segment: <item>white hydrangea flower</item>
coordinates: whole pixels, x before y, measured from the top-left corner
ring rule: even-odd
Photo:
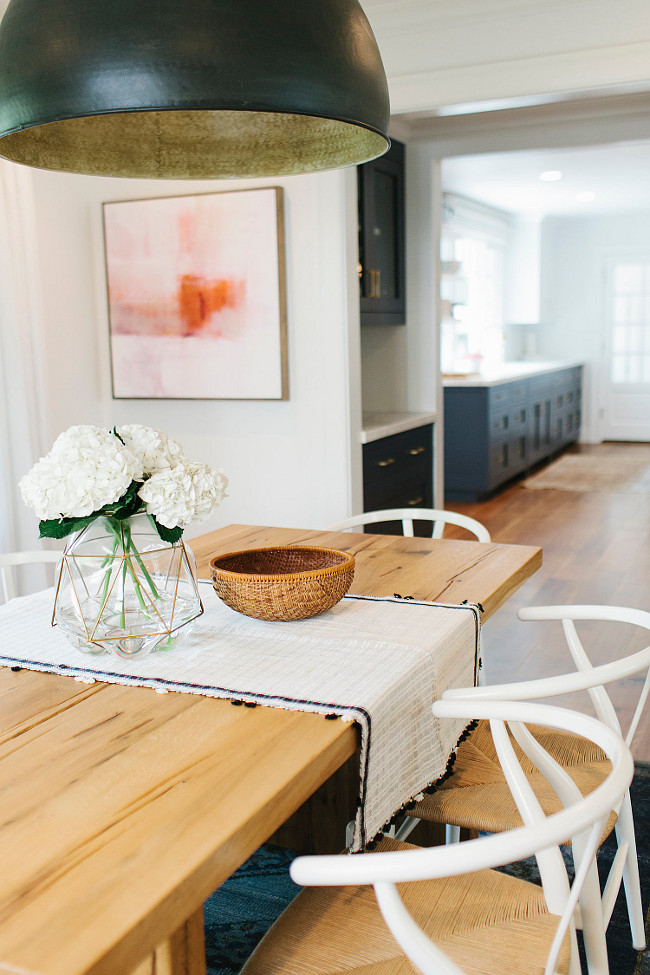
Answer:
[[[144,476],[148,477],[160,471],[173,468],[186,461],[183,449],[178,442],[163,432],[144,425],[132,424],[116,428],[118,434],[124,441],[128,448],[140,457]]]
[[[226,497],[227,477],[220,471],[216,471],[204,464],[187,462],[155,474],[145,482],[139,491],[139,496],[146,504],[146,510],[162,525],[168,528],[180,527],[184,529],[191,523],[206,518],[221,502]]]
[[[112,432],[95,426],[83,425],[73,427],[59,436],[48,455],[37,462],[28,474],[21,479],[19,486],[25,503],[34,509],[40,519],[87,516],[107,505],[115,502],[125,493],[132,480],[142,480],[142,466],[138,456],[122,444]]]

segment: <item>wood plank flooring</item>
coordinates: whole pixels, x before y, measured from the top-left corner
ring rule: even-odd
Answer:
[[[449,501],[447,507],[473,516],[486,525],[494,541],[543,546],[543,567],[484,625],[483,650],[486,683],[495,683],[527,679],[570,671],[571,662],[559,623],[520,622],[516,613],[521,606],[576,603],[592,603],[628,606],[650,611],[650,495],[590,493],[553,490],[530,490],[517,483],[489,501],[474,504]],[[650,635],[630,626],[598,623],[583,625],[584,643],[595,664],[641,649],[650,641]],[[645,678],[640,675],[613,687],[611,694],[625,732]],[[650,705],[647,706],[633,744],[634,758],[650,762]],[[571,452],[591,452],[602,458],[603,464],[614,464],[629,445],[624,444],[578,445]],[[587,695],[561,700],[592,714]],[[445,535],[461,537],[461,533],[449,527]]]

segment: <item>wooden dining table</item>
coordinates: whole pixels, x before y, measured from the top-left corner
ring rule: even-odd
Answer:
[[[0,973],[15,975],[205,975],[202,904],[269,836],[290,843],[282,831],[355,753],[359,743],[355,725],[316,714],[269,707],[234,707],[229,701],[183,693],[157,694],[154,689],[105,683],[83,684],[70,677],[0,666]],[[541,549],[527,546],[239,525],[232,525],[190,540],[201,578],[210,578],[209,558],[228,551],[281,544],[314,544],[352,551],[357,561],[351,593],[384,596],[397,594],[426,600],[479,603],[487,620],[541,564]],[[297,849],[309,848],[303,822],[293,837]],[[327,800],[319,809],[321,827],[329,808]],[[337,834],[336,843],[342,849],[345,835]]]

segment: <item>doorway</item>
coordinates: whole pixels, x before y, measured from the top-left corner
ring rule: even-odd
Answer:
[[[585,393],[581,440],[594,443],[604,440],[650,441],[650,181],[646,178],[650,163],[650,141],[595,146],[494,152],[442,158],[441,169],[443,200],[451,195],[484,209],[482,224],[499,220],[503,239],[502,322],[485,321],[493,336],[501,325],[504,361],[585,363]],[[442,254],[443,286],[446,257]]]

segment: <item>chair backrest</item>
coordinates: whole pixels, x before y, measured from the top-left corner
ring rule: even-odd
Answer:
[[[576,668],[574,672],[529,681],[450,690],[444,694],[445,699],[467,698],[472,701],[507,700],[530,700],[547,698],[587,690],[597,717],[621,734],[620,723],[614,706],[605,686],[640,673],[647,673],[637,704],[625,736],[626,744],[631,744],[650,691],[650,646],[623,657],[616,657],[605,664],[593,666],[577,632],[576,621],[603,621],[634,625],[650,631],[650,613],[632,608],[597,605],[538,606],[521,608],[518,614],[521,620],[561,621],[568,647]]]
[[[60,556],[59,552],[42,550],[38,551],[15,552],[0,554],[0,602],[6,602],[15,597],[16,593],[15,583],[12,570],[16,566],[35,564],[47,564],[56,563]]]
[[[332,524],[325,530],[334,531],[340,531],[363,526],[369,524],[392,521],[402,521],[403,536],[413,537],[414,533],[413,526],[413,521],[432,521],[432,538],[442,538],[445,525],[452,524],[463,528],[475,535],[479,542],[490,542],[491,538],[487,528],[475,519],[460,513],[441,509],[419,508],[395,508],[362,513]]]
[[[489,719],[500,763],[525,825],[511,831],[442,847],[352,856],[299,857],[293,862],[290,873],[295,882],[307,886],[372,884],[387,926],[415,966],[426,975],[462,972],[426,935],[405,908],[395,884],[469,873],[506,864],[559,847],[570,836],[574,845],[575,879],[571,887],[567,876],[563,904],[548,909],[561,917],[547,961],[546,972],[552,972],[565,934],[570,931],[574,947],[573,915],[586,878],[593,875],[595,856],[609,811],[618,804],[631,783],[634,767],[629,748],[615,731],[595,718],[564,709],[529,702],[438,700],[432,709],[439,718]],[[602,748],[612,765],[607,778],[585,798],[575,788],[571,795],[561,795],[563,810],[546,817],[536,800],[510,741],[508,728],[515,734],[528,722],[581,735]],[[554,780],[548,770],[554,766],[551,757],[541,749],[549,763],[539,762],[539,752],[527,754],[556,787],[562,776]]]

